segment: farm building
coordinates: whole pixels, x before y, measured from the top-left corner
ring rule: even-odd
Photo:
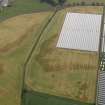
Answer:
[[[61,32],[57,46],[58,47],[71,49],[80,50],[96,52],[98,52],[99,47],[100,31],[101,23],[101,19],[102,15],[87,14],[73,13],[67,13],[63,27]]]
[[[7,7],[9,4],[9,0],[0,0],[0,5],[3,7]]]

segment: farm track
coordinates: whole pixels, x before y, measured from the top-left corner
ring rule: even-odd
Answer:
[[[22,81],[22,85],[21,98],[21,105],[23,104],[23,100],[25,89],[25,81],[26,71],[28,63],[29,62],[36,47],[38,43],[39,42],[42,35],[44,31],[52,20],[53,18],[56,14],[58,10],[55,10],[53,14],[52,15],[43,28],[40,33],[37,39],[37,42],[36,40],[32,47],[31,51],[29,53],[23,66],[23,70]]]

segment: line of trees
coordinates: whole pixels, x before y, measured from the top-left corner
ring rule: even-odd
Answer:
[[[40,2],[45,2],[53,6],[55,6],[59,5],[63,6],[63,4],[67,1],[65,0],[40,0]]]
[[[68,3],[67,0],[40,0],[40,2],[45,2],[53,6],[62,6],[66,3],[67,6],[75,6],[82,5],[82,6],[86,5],[99,6],[104,6],[105,4],[102,2],[90,2],[90,3],[82,1],[83,2],[76,2]]]

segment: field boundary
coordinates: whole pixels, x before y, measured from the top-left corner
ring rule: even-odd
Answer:
[[[22,101],[24,96],[25,88],[25,79],[27,66],[30,60],[30,58],[31,58],[34,51],[38,43],[39,42],[42,35],[44,31],[49,24],[52,20],[53,18],[56,14],[58,10],[55,10],[53,14],[52,15],[43,28],[40,33],[37,39],[34,44],[33,44],[31,49],[28,55],[28,57],[27,57],[25,62],[23,66],[23,72],[22,79],[22,83],[21,96],[21,105],[22,105],[23,101]]]

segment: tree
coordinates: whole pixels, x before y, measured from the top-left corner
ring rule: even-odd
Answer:
[[[67,0],[58,0],[59,4],[62,6],[66,1]]]
[[[53,6],[56,6],[56,4],[55,0],[40,0],[40,2],[45,2]]]
[[[83,2],[82,0],[81,5],[83,5],[84,7],[85,3],[84,0]]]

